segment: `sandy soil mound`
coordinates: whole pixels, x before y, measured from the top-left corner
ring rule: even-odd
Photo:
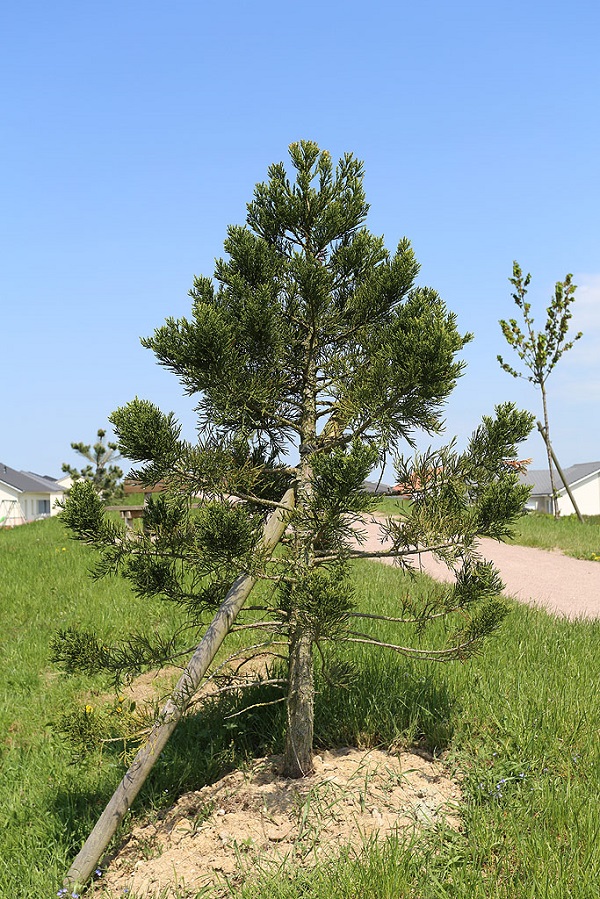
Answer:
[[[345,748],[315,757],[315,774],[298,782],[281,777],[279,756],[256,760],[247,770],[230,773],[214,784],[184,796],[157,821],[134,829],[118,853],[113,857],[95,891],[95,895],[155,897],[195,896],[202,888],[215,887],[214,895],[227,896],[230,884],[238,884],[258,870],[275,870],[288,864],[312,866],[349,845],[359,851],[365,840],[385,837],[401,830],[434,825],[443,821],[457,828],[456,807],[461,795],[457,784],[448,777],[441,763],[409,752],[393,755],[377,750],[368,751]]]

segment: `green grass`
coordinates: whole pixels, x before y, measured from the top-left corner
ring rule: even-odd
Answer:
[[[401,509],[409,505],[409,501],[390,496],[383,496],[378,499],[376,510],[377,513],[385,515],[391,515],[398,514]]]
[[[568,555],[582,559],[600,560],[600,516],[586,516],[582,525],[575,515],[563,517],[557,520],[551,515],[530,512],[517,523],[514,542],[521,545],[537,547],[550,550],[557,549]]]
[[[335,691],[320,681],[316,710],[316,739],[319,747],[353,743],[364,746],[416,742],[446,754],[448,764],[462,776],[465,796],[462,833],[432,832],[411,844],[391,843],[371,846],[359,861],[348,855],[308,873],[300,871],[243,888],[245,897],[325,897],[329,899],[474,897],[478,899],[597,899],[600,876],[600,817],[597,810],[600,757],[598,726],[600,719],[600,622],[568,622],[515,603],[500,633],[489,641],[483,655],[464,664],[414,664],[396,656],[340,649],[340,658],[353,664],[353,674],[347,689]],[[90,693],[106,690],[106,682],[63,675],[49,663],[49,642],[55,630],[70,624],[95,625],[106,635],[125,634],[131,626],[167,631],[173,612],[162,604],[140,603],[119,580],[92,582],[85,573],[92,559],[88,549],[66,539],[59,521],[50,520],[0,533],[0,565],[3,575],[0,630],[3,664],[0,669],[0,719],[3,737],[0,760],[0,897],[53,897],[72,859],[122,775],[123,763],[116,747],[76,764],[55,726],[62,713]],[[143,816],[173,801],[182,790],[199,788],[239,762],[246,753],[263,753],[281,747],[283,724],[280,705],[256,709],[223,727],[224,706],[216,705],[181,725],[157,764],[133,811]],[[416,587],[395,569],[364,562],[356,570],[361,606],[394,610],[394,596]],[[377,631],[381,637],[391,636],[383,622]]]

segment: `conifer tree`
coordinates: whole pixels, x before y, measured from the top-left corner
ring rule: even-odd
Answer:
[[[414,448],[416,432],[440,433],[444,405],[464,367],[457,355],[471,335],[458,332],[456,319],[433,289],[415,286],[419,268],[409,241],[403,238],[393,254],[367,228],[362,163],[347,153],[337,165],[310,140],[289,147],[295,179],[291,181],[283,163],[273,165],[248,205],[246,225],[230,227],[213,277],[195,277],[190,318],[170,319],[144,342],[196,402],[199,442],[182,440],[179,424],[146,400],[135,399],[111,416],[122,454],[137,466],[131,474],[144,485],[165,484],[165,492],[151,498],[144,513],[144,531],[131,540],[107,517],[87,484],[75,485],[65,511],[66,524],[80,537],[102,550],[98,573],[120,571],[140,596],[157,596],[185,606],[199,630],[241,571],[267,582],[272,587],[260,621],[264,636],[253,641],[259,652],[287,645],[285,772],[299,777],[312,771],[315,653],[326,661],[328,648],[342,639],[428,659],[467,658],[503,619],[499,573],[476,553],[479,535],[505,539],[527,496],[507,460],[516,458],[516,446],[531,430],[531,417],[506,404],[484,420],[462,453],[454,445],[396,462],[399,480],[413,491],[412,501],[401,516],[382,525],[389,543],[375,554],[361,549],[361,525],[374,500],[362,490],[363,481],[392,453]],[[398,620],[413,622],[420,635],[419,647],[381,643],[368,630],[379,611],[358,609],[350,561],[366,556],[391,555],[406,569],[429,548],[455,572],[456,580],[436,601],[398,598]],[[65,633],[56,655],[70,666],[135,671],[169,661],[185,645],[176,633],[170,642],[133,638],[112,648],[90,634]],[[262,523],[291,486],[296,495],[281,548],[271,557],[260,550]],[[448,618],[446,643],[424,649],[421,630],[430,619]]]
[[[62,466],[62,471],[70,475],[74,483],[81,479],[90,481],[101,497],[105,500],[121,495],[122,489],[119,482],[123,476],[123,472],[116,463],[119,458],[117,451],[119,446],[113,442],[105,442],[106,433],[105,429],[98,429],[97,434],[97,442],[92,445],[86,445],[81,442],[71,442],[71,448],[89,463],[79,470],[64,462]]]

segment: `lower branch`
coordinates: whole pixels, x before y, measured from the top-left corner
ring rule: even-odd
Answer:
[[[418,624],[422,622],[424,617],[429,621],[445,617],[455,612],[464,611],[463,607],[459,605],[444,609],[438,612],[430,612],[425,609],[427,615],[420,617],[404,618],[358,612],[349,612],[347,617],[361,618],[386,621],[391,623],[414,624]]]
[[[365,636],[345,637],[346,642],[363,644],[376,646],[382,648],[386,648],[407,656],[420,658],[424,660],[439,661],[449,661],[461,657],[474,645],[478,642],[478,638],[473,638],[463,643],[449,649],[441,650],[420,650],[413,647],[406,647],[379,641],[373,638]]]
[[[383,549],[379,551],[371,551],[351,550],[347,551],[347,557],[353,559],[383,558],[387,557],[394,558],[400,558],[407,556],[421,555],[430,552],[434,553],[455,548],[457,544],[453,543],[448,543],[407,550]],[[325,563],[338,560],[338,556],[329,555],[327,556],[318,556],[316,560],[320,563]]]
[[[285,696],[280,697],[280,698],[273,700],[254,704],[225,717],[225,720],[228,720],[232,718],[237,717],[253,709],[261,707],[269,706],[285,701]]]

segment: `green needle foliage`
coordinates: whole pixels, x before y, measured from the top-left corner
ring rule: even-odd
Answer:
[[[512,297],[523,318],[525,330],[522,330],[516,319],[500,320],[502,332],[507,342],[516,352],[530,374],[526,375],[518,371],[505,361],[500,354],[497,358],[503,370],[516,378],[526,378],[540,389],[544,416],[545,438],[555,517],[558,518],[557,492],[551,455],[551,446],[547,402],[546,381],[562,355],[573,347],[574,343],[583,336],[580,331],[570,340],[566,340],[572,315],[571,306],[575,298],[576,285],[572,283],[572,274],[567,274],[563,282],[556,282],[554,294],[546,311],[547,315],[544,329],[536,332],[530,304],[526,298],[531,278],[530,274],[524,277],[521,269],[516,260],[513,264],[513,277],[509,279],[515,290]]]
[[[170,319],[144,342],[196,402],[200,437],[195,445],[182,439],[178,423],[146,400],[136,399],[111,415],[121,453],[136,465],[131,475],[145,487],[161,483],[166,489],[147,503],[141,532],[133,539],[107,518],[90,484],[75,484],[63,517],[75,534],[101,551],[96,574],[120,573],[140,597],[160,597],[187,609],[190,623],[167,644],[133,639],[117,648],[103,647],[88,634],[77,640],[71,631],[56,642],[56,656],[71,668],[111,666],[126,675],[169,654],[178,659],[189,649],[239,573],[245,572],[264,582],[256,604],[242,614],[235,628],[251,628],[253,651],[286,657],[287,739],[284,770],[293,777],[312,771],[315,658],[327,669],[330,648],[342,639],[431,660],[463,659],[474,653],[504,615],[499,574],[476,554],[478,535],[506,538],[528,495],[508,463],[533,425],[531,416],[505,404],[484,420],[462,454],[452,446],[410,460],[397,458],[398,478],[410,487],[413,501],[398,520],[381,523],[389,542],[376,555],[395,557],[409,573],[418,552],[430,549],[456,573],[456,583],[432,598],[429,591],[409,601],[398,597],[395,621],[414,625],[415,644],[381,642],[369,628],[379,612],[358,613],[352,559],[364,557],[361,526],[374,501],[361,488],[369,474],[403,445],[413,448],[415,432],[440,433],[444,405],[464,367],[457,355],[471,336],[458,333],[455,317],[433,289],[415,286],[419,268],[408,239],[401,240],[394,254],[363,226],[369,209],[363,192],[363,164],[348,153],[336,164],[310,140],[289,147],[295,180],[289,178],[283,163],[270,166],[267,182],[257,185],[244,226],[230,226],[224,246],[226,257],[217,261],[214,276],[194,279],[191,318]],[[272,558],[259,548],[263,522],[290,486],[295,490],[295,508],[288,516],[287,533]],[[426,624],[447,620],[443,642],[426,643]]]

